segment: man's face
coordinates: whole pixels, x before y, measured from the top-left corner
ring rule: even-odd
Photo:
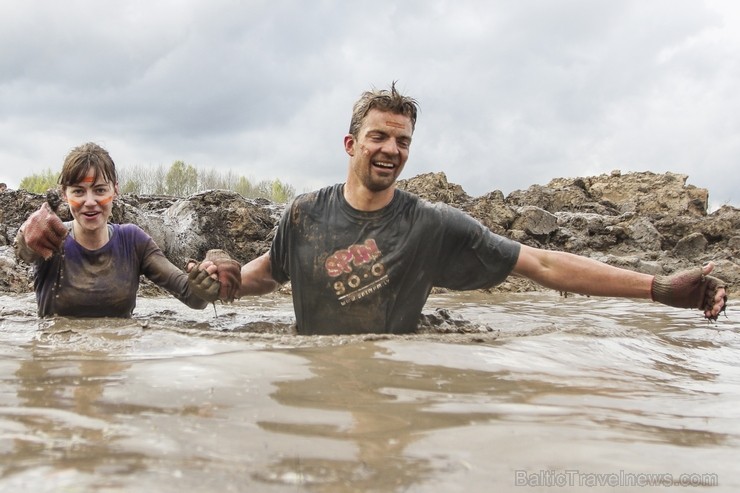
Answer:
[[[350,157],[350,171],[370,191],[377,192],[385,190],[392,186],[401,172],[408,158],[413,133],[411,119],[403,115],[372,109],[367,114],[359,131],[356,140],[352,135],[345,136],[345,148]]]

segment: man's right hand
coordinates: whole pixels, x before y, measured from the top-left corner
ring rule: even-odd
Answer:
[[[221,287],[219,294],[219,299],[224,302],[233,302],[241,288],[241,264],[237,261],[232,259],[226,251],[218,249],[212,249],[207,252],[205,260],[213,262],[217,269],[218,280],[220,281]]]
[[[19,230],[17,241],[21,249],[30,250],[36,254],[47,260],[56,252],[60,250],[64,240],[68,233],[67,229],[63,223],[59,218],[45,201],[39,209],[28,217]]]
[[[229,303],[234,301],[238,296],[241,286],[241,266],[239,262],[232,259],[228,253],[223,250],[217,249],[211,249],[206,254],[204,261],[200,263],[193,259],[186,261],[186,272],[192,273],[195,269],[204,269],[218,281],[219,287],[217,298],[223,302]],[[209,285],[209,290],[214,289]]]

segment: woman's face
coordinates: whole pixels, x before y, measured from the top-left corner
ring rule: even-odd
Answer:
[[[64,197],[69,206],[70,211],[75,221],[84,231],[91,232],[106,228],[112,209],[112,203],[118,192],[117,185],[106,181],[103,177],[103,173],[98,173],[98,179],[94,182],[94,170],[91,169],[82,182],[64,187]]]

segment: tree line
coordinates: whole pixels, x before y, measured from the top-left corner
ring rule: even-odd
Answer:
[[[264,198],[277,203],[286,203],[296,196],[294,187],[277,179],[271,181],[265,180],[254,183],[245,177],[234,173],[230,170],[226,172],[221,172],[211,169],[200,169],[179,160],[172,163],[168,169],[163,165],[122,167],[118,169],[119,189],[121,193],[141,195],[165,195],[177,197],[185,197],[197,192],[212,189],[224,189],[236,192],[247,198]],[[19,187],[33,193],[43,193],[57,185],[59,173],[54,173],[50,169],[21,179]]]

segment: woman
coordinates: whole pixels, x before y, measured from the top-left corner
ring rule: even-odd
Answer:
[[[191,308],[202,309],[210,302],[219,298],[220,284],[215,275],[217,268],[214,264],[203,270],[199,265],[190,269],[189,276],[170,262],[149,235],[134,224],[108,224],[114,199],[118,194],[118,184],[115,166],[107,151],[95,143],[87,143],[72,150],[66,158],[58,181],[62,198],[68,204],[73,220],[63,224],[46,202],[19,229],[16,239],[16,256],[35,265],[34,284],[40,317],[59,316],[98,317],[130,317],[135,307],[140,274],[168,291]]]

